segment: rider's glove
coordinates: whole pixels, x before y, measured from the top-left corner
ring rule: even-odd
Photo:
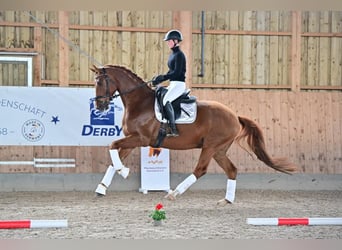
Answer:
[[[154,87],[155,86],[159,84],[164,81],[165,81],[165,76],[163,75],[159,75],[155,77],[152,79],[152,83]]]

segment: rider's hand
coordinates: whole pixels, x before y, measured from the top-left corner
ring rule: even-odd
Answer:
[[[165,76],[163,75],[159,75],[155,77],[152,79],[152,83],[154,87],[155,86],[159,84],[165,80]]]

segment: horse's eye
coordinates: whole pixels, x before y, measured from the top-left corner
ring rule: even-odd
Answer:
[[[99,76],[95,76],[94,81],[95,79],[96,84],[101,85],[100,77]]]

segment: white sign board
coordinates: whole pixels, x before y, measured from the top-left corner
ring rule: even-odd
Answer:
[[[146,194],[148,190],[159,191],[170,191],[170,183],[169,150],[164,148],[163,148],[141,147],[141,186],[140,191]]]
[[[73,88],[51,87],[0,87],[0,145],[40,145],[63,146],[108,146],[113,141],[123,137],[122,128],[122,120],[124,107],[120,98],[114,99],[110,106],[109,110],[105,112],[100,112],[95,109],[93,98],[95,94],[95,88]]]

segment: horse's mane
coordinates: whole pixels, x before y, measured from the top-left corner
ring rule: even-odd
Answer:
[[[123,66],[117,65],[112,65],[106,64],[108,65],[104,65],[111,68],[116,68],[123,71],[129,75],[130,76],[136,78],[136,80],[141,82],[145,82],[142,78],[135,73],[133,72],[129,69]]]

